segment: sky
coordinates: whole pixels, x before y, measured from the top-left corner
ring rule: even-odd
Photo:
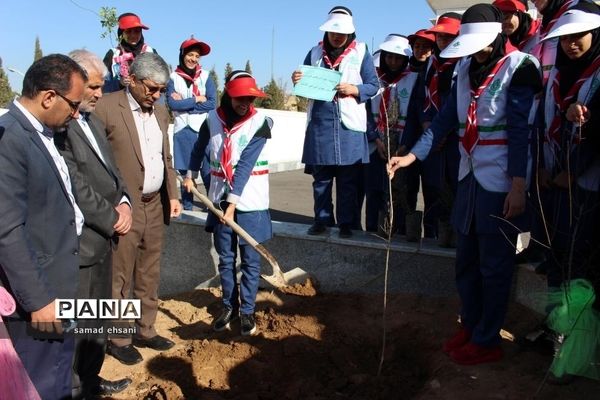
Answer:
[[[116,7],[117,15],[126,12],[133,12],[139,15],[143,23],[150,27],[144,33],[146,43],[153,47],[173,67],[177,66],[179,45],[191,35],[209,44],[213,50],[200,61],[204,69],[215,67],[221,87],[224,80],[224,67],[229,62],[234,69],[244,69],[248,59],[259,86],[265,86],[272,76],[289,90],[291,72],[302,63],[308,51],[322,39],[323,33],[317,29],[326,19],[328,11],[335,6],[342,5],[352,9],[358,40],[365,42],[373,52],[389,33],[410,34],[421,28],[429,27],[434,14],[425,0],[349,0],[345,1],[317,0],[296,1],[272,0],[183,1],[70,0],[36,1],[29,0],[1,0],[2,20],[0,27],[0,54],[5,72],[14,91],[20,92],[23,78],[20,74],[8,71],[9,67],[24,73],[32,63],[36,36],[39,38],[43,54],[65,53],[78,48],[86,48],[102,58],[112,46],[108,38],[100,38],[103,31],[98,14],[101,7]]]

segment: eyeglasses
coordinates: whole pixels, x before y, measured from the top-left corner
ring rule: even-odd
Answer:
[[[153,95],[158,92],[162,94],[166,93],[166,89],[167,90],[165,86],[149,86],[145,81],[145,79],[141,79],[140,81],[143,85],[147,94]]]
[[[74,102],[63,95],[56,91],[54,91],[56,95],[57,95],[63,99],[68,104],[71,109],[71,113],[74,114],[78,110],[81,103],[82,102]]]

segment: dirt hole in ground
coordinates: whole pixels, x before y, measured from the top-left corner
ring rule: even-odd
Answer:
[[[513,343],[504,343],[506,358],[501,363],[475,367],[463,367],[452,364],[440,350],[442,340],[456,330],[456,312],[459,302],[454,298],[439,298],[410,294],[389,295],[386,314],[387,334],[386,356],[381,374],[377,376],[381,352],[383,295],[320,293],[311,285],[291,287],[286,293],[265,291],[258,292],[257,313],[258,336],[241,337],[239,322],[232,323],[231,330],[218,333],[212,332],[211,323],[220,312],[220,290],[212,289],[184,293],[161,301],[157,326],[160,334],[170,337],[178,345],[169,351],[160,353],[147,349],[140,349],[145,363],[130,367],[122,365],[108,356],[101,375],[108,380],[131,376],[134,383],[113,399],[188,400],[238,399],[242,400],[297,399],[310,400],[353,399],[524,399],[533,397],[550,360],[534,353],[519,353]],[[585,399],[584,393],[598,393],[598,385],[593,381],[583,388],[551,389],[544,398]],[[527,329],[535,319],[535,315],[521,306],[513,305],[511,309],[510,329]]]

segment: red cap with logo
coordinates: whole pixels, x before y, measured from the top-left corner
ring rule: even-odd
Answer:
[[[459,19],[448,17],[440,17],[437,21],[435,25],[425,32],[433,34],[438,33],[442,33],[457,36],[459,32],[460,28],[461,21]]]
[[[503,12],[513,12],[513,13],[518,11],[522,12],[526,12],[527,8],[525,4],[521,1],[517,0],[497,0],[491,3]]]
[[[143,24],[138,16],[132,13],[127,13],[122,15],[118,19],[118,24],[119,29],[123,30],[135,28],[149,29],[149,27]]]
[[[246,75],[239,78],[230,80],[225,86],[225,88],[230,97],[243,97],[247,96],[256,97],[267,97],[267,94],[265,93],[257,87],[256,82],[250,75]]]
[[[419,38],[430,41],[430,42],[435,43],[435,35],[431,33],[430,33],[425,29],[421,29],[416,32],[415,33],[408,36],[408,39],[411,46],[414,44],[415,40]]]
[[[181,43],[180,50],[183,54],[187,52],[187,50],[195,47],[199,49],[201,57],[210,53],[211,49],[209,45],[192,37],[190,38]]]

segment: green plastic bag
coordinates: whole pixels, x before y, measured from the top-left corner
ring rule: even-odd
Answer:
[[[600,380],[600,314],[592,308],[595,298],[595,294],[591,283],[583,279],[575,279],[561,286],[561,290],[549,295],[549,301],[558,305],[550,312],[547,320],[548,326],[556,332],[565,336],[564,340],[552,363],[550,370],[557,378],[567,374],[587,377],[593,379]]]

